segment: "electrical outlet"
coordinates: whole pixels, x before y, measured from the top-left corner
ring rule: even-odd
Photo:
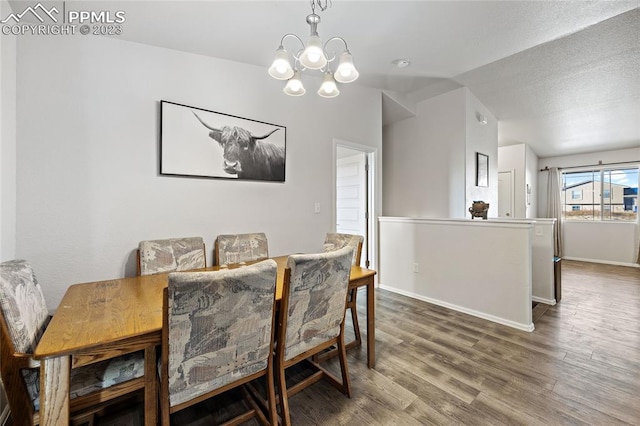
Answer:
[[[418,264],[417,262],[413,264],[413,272],[415,273],[419,273],[419,262]]]
[[[315,214],[319,214],[321,211],[321,206],[319,202],[316,202],[314,205],[314,212]]]

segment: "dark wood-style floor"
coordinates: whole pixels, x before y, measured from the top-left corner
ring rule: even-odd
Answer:
[[[385,291],[378,291],[376,316],[377,364],[375,369],[366,369],[366,349],[350,351],[349,360],[353,397],[349,400],[325,382],[318,383],[290,399],[293,425],[514,425],[518,424],[535,425],[583,424],[594,425],[640,424],[640,269],[569,261],[563,261],[563,297],[560,303],[547,309],[535,322],[535,332],[528,333]],[[208,412],[214,404],[183,412],[175,421],[182,426],[204,425],[213,418]],[[365,309],[363,303],[359,312],[361,324],[365,324]],[[338,373],[336,359],[327,363]]]

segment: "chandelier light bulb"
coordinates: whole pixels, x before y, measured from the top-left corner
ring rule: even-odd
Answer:
[[[311,35],[308,42],[306,47],[300,57],[300,61],[304,67],[309,69],[316,70],[325,67],[327,63],[327,59],[325,55],[324,51],[322,47],[322,41],[318,35]]]
[[[305,95],[306,91],[302,83],[300,76],[300,72],[296,69],[294,72],[293,77],[288,80],[286,85],[283,90],[287,95],[294,96],[300,96]]]
[[[355,81],[359,77],[359,73],[356,69],[353,63],[353,59],[351,53],[348,51],[341,53],[339,65],[336,71],[335,78],[338,82],[345,83],[349,83]]]
[[[324,76],[323,82],[320,88],[317,93],[321,96],[326,98],[330,98],[338,96],[340,92],[337,87],[336,82],[331,72],[327,71]]]
[[[294,74],[294,72],[289,61],[288,54],[284,47],[280,46],[276,51],[273,63],[272,64],[268,71],[271,76],[276,79],[281,80],[286,80],[291,78]]]

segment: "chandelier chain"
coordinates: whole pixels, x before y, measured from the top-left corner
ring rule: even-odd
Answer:
[[[316,6],[321,10],[319,11],[324,11],[328,8],[332,6],[332,0],[310,0],[312,11],[315,15],[315,8]]]

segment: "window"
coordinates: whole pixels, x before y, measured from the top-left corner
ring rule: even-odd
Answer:
[[[619,221],[634,222],[638,220],[638,192],[639,168],[602,168],[576,172],[563,172],[563,187],[562,191],[563,207],[563,219],[574,220],[593,221],[597,220],[606,221]]]

